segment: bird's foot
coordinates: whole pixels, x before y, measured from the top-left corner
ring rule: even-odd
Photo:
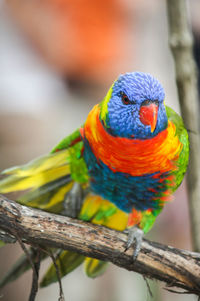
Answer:
[[[136,259],[140,251],[143,238],[144,234],[143,230],[135,226],[125,230],[126,233],[128,233],[128,239],[126,244],[126,248],[125,251],[129,249],[132,246],[134,246],[133,259],[133,260],[137,260]]]
[[[84,197],[84,193],[82,188],[80,184],[76,182],[75,182],[72,187],[70,191],[67,194],[64,201],[64,210],[62,213],[67,216],[74,218],[78,217],[79,214],[83,203]]]

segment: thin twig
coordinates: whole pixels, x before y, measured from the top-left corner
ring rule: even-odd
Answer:
[[[11,231],[13,235],[17,238],[17,240],[19,243],[22,249],[26,255],[29,261],[32,268],[33,273],[32,276],[32,284],[30,293],[29,297],[29,301],[34,301],[38,290],[38,279],[40,264],[40,258],[36,261],[36,265],[33,261],[25,245],[22,241],[18,233],[15,229],[12,229]]]
[[[60,271],[56,262],[56,260],[53,253],[51,249],[45,249],[45,248],[40,246],[40,249],[47,254],[51,258],[56,270],[57,280],[58,278],[59,290],[59,297],[58,301],[65,301],[63,290],[62,284]]]
[[[29,298],[29,301],[34,301],[38,291],[38,282],[40,266],[40,262],[41,260],[40,256],[40,252],[37,248],[36,250],[33,251],[37,253],[36,260],[34,264],[35,270],[35,272],[33,272],[32,279],[32,286]]]
[[[59,296],[60,294],[58,301],[65,301],[63,290],[62,285],[61,276],[60,271],[56,262],[54,255],[50,249],[49,251],[49,255],[51,258],[55,267],[58,281],[59,285]]]
[[[149,283],[147,278],[144,276],[143,277],[143,278],[146,284],[148,293],[151,298],[153,298],[153,294]]]

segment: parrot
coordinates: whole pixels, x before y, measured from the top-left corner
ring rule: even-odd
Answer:
[[[181,117],[171,108],[165,105],[165,92],[160,82],[152,74],[141,72],[129,72],[119,76],[111,86],[103,100],[90,111],[84,124],[56,145],[49,154],[40,157],[24,165],[11,168],[2,172],[2,177],[0,181],[0,193],[24,205],[54,213],[69,216],[120,231],[128,231],[127,247],[135,246],[133,258],[136,258],[139,252],[143,236],[151,229],[157,217],[172,197],[173,192],[178,188],[182,181],[187,168],[189,157],[189,145],[188,134]],[[94,278],[102,274],[106,270],[107,262],[83,256],[72,251],[60,250],[53,250],[61,276],[66,275],[83,263],[87,276]],[[45,286],[57,280],[55,266],[51,264],[40,285]],[[15,267],[16,274],[24,272],[28,267],[27,258],[19,261]],[[1,284],[7,282],[8,277]],[[34,251],[30,254],[34,257]]]

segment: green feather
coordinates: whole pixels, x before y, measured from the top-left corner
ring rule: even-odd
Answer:
[[[70,167],[70,174],[72,179],[80,183],[87,183],[89,178],[88,175],[87,167],[83,158],[82,157],[83,142],[82,141],[78,142],[73,145],[73,142],[80,138],[81,138],[79,129],[75,131],[70,135],[66,137],[62,140],[52,149],[51,153],[55,153],[56,152],[64,149],[68,149],[69,150],[70,160],[69,159]]]
[[[80,130],[78,129],[74,131],[74,132],[63,139],[51,150],[51,153],[54,153],[58,151],[59,150],[67,149],[71,146],[72,142],[79,138],[80,138]]]
[[[87,257],[84,262],[84,270],[87,276],[91,278],[95,278],[103,274],[105,271],[108,265],[108,262],[102,261],[100,260]]]
[[[176,178],[176,182],[175,185],[172,190],[174,191],[178,188],[182,181],[188,165],[189,153],[189,143],[188,134],[183,122],[182,118],[171,108],[167,106],[166,107],[166,111],[168,119],[169,120],[175,125],[176,129],[176,135],[177,133],[179,139],[183,146],[183,147],[178,159],[178,167],[176,171],[174,173]]]

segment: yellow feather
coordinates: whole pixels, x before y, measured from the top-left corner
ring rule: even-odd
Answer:
[[[11,168],[4,171],[3,174],[12,174],[17,175],[21,177],[26,177],[30,175],[36,174],[49,169],[55,168],[55,166],[60,166],[67,163],[69,155],[67,150],[63,150],[65,151],[56,152],[58,153],[49,154],[45,157],[40,157],[32,161],[25,165],[18,167]]]
[[[72,187],[73,183],[74,182],[71,182],[67,185],[66,185],[58,190],[58,192],[53,196],[48,204],[44,205],[45,210],[47,210],[53,206],[59,204],[61,202],[63,202],[63,200],[67,192],[69,192]],[[41,209],[43,209],[42,207],[41,205]]]
[[[7,177],[0,181],[0,193],[8,193],[14,191],[20,191],[33,188],[35,189],[57,179],[58,179],[70,173],[70,168],[68,162],[68,151],[65,150],[60,152],[48,155],[44,157],[41,157],[23,166],[5,170],[3,174],[7,175]]]
[[[95,278],[103,274],[104,273],[108,263],[106,262],[91,258],[87,257],[84,261],[84,269],[87,276],[91,278]]]
[[[105,97],[102,102],[101,109],[101,119],[105,121],[106,120],[106,116],[108,111],[108,103],[111,97],[113,89],[113,87],[115,83],[115,80],[114,82],[108,91],[107,95]]]
[[[57,168],[52,169],[36,174],[34,174],[28,177],[20,179],[21,175],[14,175],[10,177],[9,181],[6,182],[6,178],[5,181],[5,185],[2,180],[2,183],[0,189],[1,193],[7,193],[13,191],[17,191],[29,189],[33,187],[34,187],[34,189],[39,187],[45,184],[55,180],[70,173],[69,166],[65,165],[66,166],[61,166]]]
[[[101,198],[101,197],[91,194],[89,194],[86,198],[82,207],[80,215],[80,218],[84,220],[91,221],[92,223],[101,225],[114,229],[122,231],[126,228],[128,220],[128,215],[124,212],[117,208],[115,205],[108,201]]]
[[[84,201],[80,214],[80,219],[86,220],[88,221],[95,215],[99,208],[101,204],[102,200],[102,198],[98,196],[92,194],[88,194],[90,195],[87,195]]]

